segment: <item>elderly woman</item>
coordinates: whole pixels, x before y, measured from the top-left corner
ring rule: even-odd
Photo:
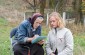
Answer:
[[[73,36],[70,30],[66,28],[65,29],[64,23],[61,16],[58,12],[54,12],[50,14],[49,19],[51,29],[48,34],[46,45],[46,49],[47,55],[73,55]]]
[[[28,55],[28,51],[30,47],[30,55],[41,55],[39,54],[44,55],[44,51],[42,47],[43,41],[42,40],[37,43],[33,44],[31,44],[32,40],[38,35],[41,35],[41,24],[43,20],[43,16],[39,13],[34,13],[32,17],[26,20],[25,20],[22,22],[21,23],[19,26],[15,36],[14,41],[15,42],[13,46],[14,54],[15,55]]]

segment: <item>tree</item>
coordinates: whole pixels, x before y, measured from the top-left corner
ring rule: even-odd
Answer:
[[[82,0],[74,0],[73,5],[74,13],[76,14],[75,17],[76,18],[75,21],[76,24],[81,23],[83,24],[82,11],[82,7],[81,9],[82,5]]]
[[[80,22],[83,24],[84,23],[83,19],[82,8],[82,0],[78,1],[80,2],[80,6],[79,10],[80,14]]]
[[[66,6],[65,8],[66,4],[66,0],[55,0],[54,3],[54,10],[60,12],[61,14],[64,10],[65,11]]]
[[[33,10],[34,8],[34,12],[36,12],[36,5],[37,1],[35,0],[24,0],[24,1],[30,5]],[[31,3],[30,1],[31,1],[33,2]]]
[[[46,3],[46,0],[40,0],[40,12],[44,17],[44,11]]]

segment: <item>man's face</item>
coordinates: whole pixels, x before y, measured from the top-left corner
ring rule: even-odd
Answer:
[[[50,25],[52,28],[56,28],[57,26],[57,19],[55,17],[51,16],[49,20],[50,21]]]
[[[33,26],[34,30],[35,29],[39,26],[40,26],[43,20],[42,18],[37,18],[34,23]]]

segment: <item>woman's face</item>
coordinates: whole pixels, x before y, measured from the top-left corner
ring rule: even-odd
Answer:
[[[38,18],[37,18],[34,23],[33,26],[34,30],[35,29],[39,26],[40,26],[43,20],[44,19]]]
[[[53,16],[52,15],[49,19],[50,23],[50,25],[52,28],[56,28],[57,26],[57,19]]]

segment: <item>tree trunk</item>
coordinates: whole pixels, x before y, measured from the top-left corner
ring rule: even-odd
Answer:
[[[82,23],[83,23],[82,12],[81,6],[82,2],[82,0],[74,0],[74,5],[73,3],[74,7],[75,19],[76,17],[75,21],[75,24]]]
[[[40,0],[40,12],[44,17],[44,10],[46,2],[46,0]]]
[[[33,0],[34,4],[34,12],[36,12],[36,2],[37,1]]]
[[[80,21],[82,25],[84,23],[83,19],[82,8],[81,9],[82,5],[82,0],[78,1],[80,2],[80,6],[79,10],[80,14]]]

